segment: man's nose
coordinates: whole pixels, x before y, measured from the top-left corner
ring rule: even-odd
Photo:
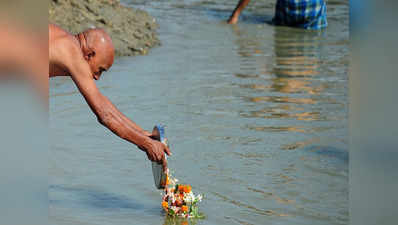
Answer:
[[[102,72],[103,71],[98,71],[94,73],[97,78],[99,78],[101,76]]]

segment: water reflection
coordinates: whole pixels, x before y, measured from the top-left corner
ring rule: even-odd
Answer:
[[[323,88],[322,86],[318,87],[312,85],[312,81],[313,77],[319,75],[319,69],[321,64],[322,52],[321,38],[323,37],[322,32],[318,31],[311,31],[282,27],[276,27],[274,35],[274,59],[275,63],[272,72],[276,77],[272,80],[272,86],[275,91],[283,93],[298,93],[319,94]]]
[[[257,97],[251,97],[247,98],[246,97],[247,101],[254,102],[260,102],[279,103],[285,103],[304,104],[314,104],[318,101],[316,99],[310,98],[298,98],[287,96],[261,96]]]
[[[194,225],[198,224],[198,219],[194,219],[180,218],[173,218],[166,216],[165,217],[163,225]]]
[[[250,107],[246,108],[240,112],[240,116],[248,118],[279,119],[293,119],[301,121],[321,121],[330,120],[320,106],[324,104],[336,104],[335,100],[329,97],[325,97],[324,93],[328,86],[327,82],[320,82],[323,78],[322,70],[325,64],[324,59],[326,56],[322,41],[325,35],[322,31],[310,31],[285,27],[274,27],[272,35],[264,37],[246,35],[248,31],[233,25],[232,30],[236,37],[236,52],[240,59],[240,64],[241,70],[235,74],[236,78],[241,79],[237,85],[246,91],[242,98],[245,102],[252,103]],[[305,129],[301,126],[275,126],[269,127],[247,126],[251,129],[259,131],[284,131],[303,132],[314,131],[314,129]],[[269,49],[265,40],[270,39],[273,44],[273,48]]]

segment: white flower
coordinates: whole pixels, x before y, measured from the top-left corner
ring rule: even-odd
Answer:
[[[173,204],[176,200],[173,194],[171,196],[171,201]]]
[[[184,197],[184,201],[187,203],[189,203],[193,202],[194,199],[191,194],[186,194]]]
[[[199,202],[201,202],[203,197],[200,193],[198,196],[197,194],[197,198]]]
[[[187,203],[193,203],[191,202],[195,201],[195,197],[193,193],[191,192],[184,194],[184,196],[183,200]]]

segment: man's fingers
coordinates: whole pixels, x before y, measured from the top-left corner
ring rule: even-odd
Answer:
[[[165,148],[165,151],[167,155],[171,156],[172,154],[169,148],[166,144],[164,144]]]
[[[147,156],[150,161],[154,161],[153,155],[148,153],[147,152]]]
[[[159,154],[154,153],[153,156],[153,161],[155,161],[159,163],[161,162],[161,156],[159,156]]]

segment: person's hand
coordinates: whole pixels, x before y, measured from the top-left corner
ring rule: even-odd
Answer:
[[[236,24],[238,21],[238,16],[234,16],[234,15],[230,17],[227,22],[229,24]]]
[[[166,171],[167,167],[167,161],[165,157],[165,153],[170,156],[172,154],[171,153],[168,147],[164,144],[158,141],[151,139],[149,139],[149,140],[146,145],[145,145],[141,147],[140,148],[145,151],[149,160],[152,161],[162,164],[163,168],[163,171]]]

